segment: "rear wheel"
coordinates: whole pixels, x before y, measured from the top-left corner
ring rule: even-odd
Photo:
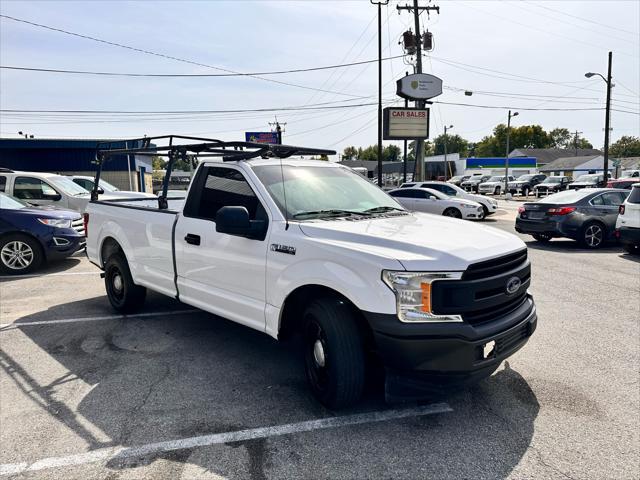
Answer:
[[[522,195],[528,197],[529,195],[529,187],[524,187],[522,190]]]
[[[146,295],[146,288],[136,285],[133,281],[127,261],[122,253],[115,253],[108,258],[105,267],[105,285],[108,298],[113,308],[119,312],[126,313],[134,311],[140,308],[144,302]]]
[[[313,394],[322,404],[334,409],[346,407],[357,403],[362,395],[365,382],[365,357],[362,338],[352,313],[344,302],[334,298],[326,298],[313,301],[304,312],[304,355],[306,376]]]
[[[606,232],[604,227],[601,223],[593,222],[592,223],[588,223],[582,228],[581,243],[586,247],[592,249],[596,249],[601,247],[604,245],[606,237]]]
[[[501,191],[501,187],[496,187],[494,191],[494,195],[500,195]]]
[[[551,236],[551,235],[544,233],[537,233],[539,234],[534,234],[532,235],[535,240],[542,243],[546,243],[550,241],[552,237]]]
[[[37,240],[22,234],[12,234],[4,237],[0,240],[0,271],[7,274],[25,274],[33,271],[41,265],[45,258],[41,247]]]
[[[487,207],[483,203],[482,207],[483,211],[483,219],[487,218],[488,214],[489,216],[489,211]]]
[[[462,218],[462,214],[461,214],[460,210],[457,209],[453,207],[449,207],[444,211],[442,215],[445,216],[455,218]]]

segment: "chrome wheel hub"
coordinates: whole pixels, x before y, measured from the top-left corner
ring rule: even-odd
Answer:
[[[20,241],[14,241],[6,244],[0,252],[0,257],[3,264],[9,268],[16,270],[21,270],[27,268],[33,262],[34,256],[33,250],[27,243]]]
[[[318,367],[325,367],[325,357],[324,348],[320,339],[317,339],[314,344],[313,349],[313,355],[315,362]]]
[[[585,239],[588,245],[593,247],[599,245],[602,240],[602,230],[599,226],[592,225],[586,230],[585,235]]]
[[[112,281],[113,283],[114,290],[117,292],[121,292],[123,289],[123,280],[121,275],[119,274],[115,274]]]

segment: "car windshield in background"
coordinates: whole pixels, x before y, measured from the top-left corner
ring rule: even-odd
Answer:
[[[628,170],[626,171],[622,171],[620,178],[630,178],[634,176],[634,173],[637,171],[632,170]]]
[[[600,177],[596,174],[590,174],[588,175],[582,175],[575,180],[575,182],[595,183],[598,181],[598,177]]]
[[[579,190],[569,190],[557,193],[549,196],[537,202],[538,203],[565,203],[569,204],[577,202],[590,195],[593,194],[593,191],[589,189],[581,189]]]
[[[387,194],[369,182],[360,175],[346,168],[320,166],[264,165],[253,167],[254,172],[265,186],[283,214],[286,211],[288,217],[300,220],[336,216],[346,216],[352,214],[374,214],[397,210],[405,211],[403,207]]]
[[[488,182],[497,182],[504,181],[504,177],[496,176],[489,178]]]
[[[562,177],[548,177],[541,183],[561,183],[562,181]]]
[[[118,188],[111,184],[101,179],[99,184],[102,189],[107,192],[115,192],[119,190]]]
[[[30,205],[16,198],[6,194],[0,192],[0,209],[17,210],[30,207]]]
[[[61,176],[53,176],[47,178],[52,184],[62,190],[66,193],[73,196],[88,195],[89,191],[80,186],[67,177]]]
[[[531,180],[534,176],[535,175],[528,174],[526,175],[522,175],[516,179],[519,181],[526,181]]]

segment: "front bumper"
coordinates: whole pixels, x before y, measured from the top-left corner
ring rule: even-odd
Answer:
[[[86,236],[77,234],[79,233],[72,229],[55,229],[53,234],[45,241],[45,254],[48,260],[53,260],[66,258],[83,249],[86,245]]]
[[[523,347],[537,327],[537,315],[532,297],[527,295],[526,300],[512,312],[476,326],[465,322],[455,323],[403,323],[394,315],[363,312],[373,332],[375,349],[386,369],[386,398],[391,401],[400,399],[423,398],[425,394],[445,391],[450,388],[473,383],[491,374],[501,362]],[[493,350],[488,353],[485,348],[491,342],[495,342]]]

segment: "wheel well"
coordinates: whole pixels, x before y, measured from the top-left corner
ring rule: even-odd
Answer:
[[[283,305],[280,322],[280,326],[278,334],[278,340],[289,340],[301,331],[302,323],[302,317],[305,307],[313,300],[319,298],[335,298],[345,303],[351,311],[359,329],[362,334],[365,345],[372,345],[373,337],[371,330],[365,318],[362,313],[348,298],[331,288],[319,285],[306,285],[297,288],[288,295]]]
[[[46,250],[44,246],[40,240],[29,232],[19,231],[8,231],[0,234],[0,240],[5,237],[11,235],[22,235],[27,237],[31,239],[36,242],[36,243],[40,249],[40,251],[46,260],[47,255],[46,254]]]
[[[582,230],[583,234],[584,232],[588,226],[595,224],[599,225],[603,230],[605,237],[609,233],[607,228],[605,224],[599,220],[588,220],[588,221],[584,223],[581,230]]]
[[[103,242],[101,250],[101,254],[100,258],[103,266],[105,265],[107,259],[111,256],[116,253],[124,253],[120,245],[116,240],[111,237],[107,237]]]

